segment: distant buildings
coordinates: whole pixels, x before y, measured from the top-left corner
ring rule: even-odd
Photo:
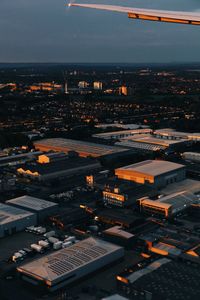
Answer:
[[[96,81],[93,83],[93,86],[94,90],[102,90],[103,89],[103,85],[102,82]]]
[[[177,182],[183,180],[185,177],[185,166],[178,164],[166,161],[156,160],[149,160],[119,168],[115,170],[115,174],[118,178],[136,182],[136,183],[149,184],[155,187],[160,188],[165,186],[171,183]]]
[[[84,89],[88,87],[89,83],[88,85],[88,82],[84,81],[80,81],[78,84],[78,86],[80,89]]]
[[[65,82],[64,89],[65,94],[68,94],[69,93],[68,88],[68,84],[69,83]]]
[[[113,130],[113,131],[94,134],[93,135],[94,138],[109,140],[111,141],[116,140],[114,145],[131,149],[135,149],[138,151],[148,152],[165,151],[165,153],[181,152],[187,147],[200,140],[200,136],[197,132],[192,134],[190,133],[178,132],[172,129],[153,130],[147,127],[138,125],[126,124],[128,125],[118,124],[104,124],[96,125],[97,129],[98,128],[106,129],[110,127],[114,127],[123,128],[124,130],[119,131]]]
[[[63,85],[54,83],[55,82],[43,82],[41,83],[32,85],[28,87],[27,91],[30,92],[55,92],[62,91],[63,89]]]
[[[139,124],[125,124],[117,122],[113,123],[105,123],[107,124],[102,123],[98,124],[95,125],[96,128],[106,129],[111,127],[116,128],[114,127],[119,128],[126,130],[144,129],[146,128],[147,129],[149,128],[148,126]],[[110,134],[114,133],[115,132],[110,132]],[[149,129],[149,132],[151,132],[151,129]]]
[[[126,86],[122,86],[121,88],[120,86],[119,93],[122,95],[127,96],[128,94],[128,88]]]
[[[122,130],[109,132],[94,134],[93,137],[107,140],[114,139],[119,139],[128,138],[133,136],[134,137],[135,135],[148,134],[152,131],[151,129],[140,127],[139,124],[137,129]],[[115,127],[115,124],[113,124],[113,127]]]
[[[186,139],[192,141],[200,141],[200,133],[196,133],[180,132],[177,131],[169,128],[165,128],[167,129],[162,129],[154,131],[154,135],[157,137],[165,139],[176,140]]]
[[[129,96],[133,95],[133,88],[125,86],[126,85],[124,85],[120,87],[119,90],[119,94],[125,96]]]
[[[135,133],[133,136],[127,137],[126,136],[119,141],[121,142],[117,142],[116,145],[121,146],[138,149],[138,150],[149,151],[160,151],[164,150],[170,152],[172,152],[180,149],[189,144],[189,141],[186,139],[170,140],[172,139],[165,139],[157,137],[144,131],[143,133],[142,130],[139,134]]]

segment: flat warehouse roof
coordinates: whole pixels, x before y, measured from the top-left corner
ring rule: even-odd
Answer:
[[[15,207],[3,204],[0,203],[0,226],[5,224],[19,220],[30,216],[33,216],[34,214],[22,209],[16,208]]]
[[[98,138],[104,137],[108,137],[116,135],[119,136],[117,135],[135,134],[133,135],[140,133],[140,132],[143,133],[149,133],[153,130],[146,128],[136,128],[138,129],[134,129],[124,130],[114,131],[102,133],[98,133],[93,135],[95,137],[100,137]]]
[[[143,201],[141,198],[141,202],[143,206],[159,207],[165,209],[170,209],[168,208],[172,207],[174,212],[175,212],[182,208],[187,207],[193,203],[198,200],[198,197],[191,193],[185,192],[187,191],[181,191],[183,192],[179,192],[165,196],[157,200],[144,199]]]
[[[52,202],[37,198],[26,195],[21,197],[20,197],[6,201],[7,204],[12,204],[20,206],[24,208],[28,208],[36,211],[40,211],[51,207],[57,206],[57,204],[53,202]]]
[[[114,146],[110,146],[106,145],[93,143],[84,141],[68,139],[60,138],[53,138],[49,139],[46,139],[34,142],[35,147],[39,149],[43,147],[47,148],[49,150],[62,151],[66,152],[71,151],[75,151],[79,153],[87,153],[89,157],[89,155],[95,156],[99,156],[120,152],[126,151],[129,149]]]
[[[148,160],[141,162],[116,169],[116,171],[130,171],[139,173],[146,174],[154,176],[157,176],[171,171],[175,171],[179,169],[184,168],[185,166],[180,164],[174,163],[168,161],[156,160]]]
[[[130,140],[135,142],[151,144],[158,145],[165,147],[170,147],[168,146],[178,144],[188,141],[187,139],[176,140],[172,140],[160,138],[157,138],[151,135],[147,134],[148,135],[141,134],[130,137],[124,138],[122,139],[125,140]]]
[[[142,142],[143,143],[138,142],[138,141],[136,142],[129,139],[130,140],[124,140],[116,143],[116,145],[117,145],[130,148],[134,148],[143,150],[148,151],[157,151],[162,149],[164,150],[167,148],[165,147],[160,145],[156,145]]]
[[[26,264],[18,268],[18,271],[23,273],[26,275],[39,280],[47,282],[48,280],[48,285],[52,286],[62,280],[69,277],[72,272],[77,271],[82,267],[89,268],[90,263],[94,262],[100,259],[104,259],[107,255],[120,251],[123,251],[123,248],[113,244],[97,239],[91,237],[84,240],[67,248],[57,251],[57,252],[43,257]]]

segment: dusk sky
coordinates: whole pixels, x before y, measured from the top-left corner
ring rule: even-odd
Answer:
[[[86,9],[76,8],[65,8],[65,0],[0,0],[0,62],[68,62],[72,63],[85,62],[128,62],[132,63],[139,62],[200,62],[200,26],[193,26],[137,21],[131,20],[124,14]],[[78,1],[75,2],[117,5],[174,10],[200,11],[200,0],[120,0],[92,0]]]

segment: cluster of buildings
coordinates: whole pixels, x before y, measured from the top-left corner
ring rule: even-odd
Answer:
[[[199,152],[182,152],[178,161],[167,160],[160,157],[154,158],[146,154],[141,157],[135,147],[123,146],[125,142],[140,144],[158,145],[160,151],[178,144],[182,147],[186,144],[197,145],[198,141],[198,134],[182,134],[174,131],[166,130],[153,131],[149,128],[140,126],[124,127],[119,124],[119,131],[115,131],[97,134],[92,139],[98,138],[98,143],[62,138],[54,138],[42,139],[34,142],[35,149],[30,152],[0,158],[0,167],[10,175],[14,173],[16,183],[21,189],[25,187],[26,195],[7,199],[0,204],[0,238],[7,239],[24,231],[31,226],[45,226],[55,234],[51,240],[60,239],[65,246],[56,249],[52,248],[45,250],[45,254],[37,253],[35,258],[24,262],[17,263],[15,269],[21,279],[29,285],[31,284],[45,291],[56,292],[65,287],[90,276],[96,276],[102,272],[111,272],[102,278],[103,282],[108,275],[115,279],[115,291],[120,294],[119,297],[136,297],[140,299],[182,299],[183,292],[187,299],[189,293],[194,294],[195,284],[190,290],[186,280],[189,273],[195,281],[200,276],[195,272],[199,265],[200,229],[198,220],[200,213],[200,186],[198,178],[188,178],[188,165],[199,164]],[[181,282],[186,281],[183,288],[178,277],[174,276],[175,272],[180,273]],[[169,276],[178,287],[174,291]],[[39,238],[46,242],[45,234]],[[114,265],[119,267],[113,272]],[[106,128],[102,123],[101,129]],[[198,288],[196,293],[200,295]]]
[[[134,148],[140,151],[148,151],[152,152],[161,151],[172,152],[179,151],[196,142],[200,140],[200,133],[195,133],[191,134],[191,133],[178,132],[174,130],[170,129],[157,130],[153,130],[149,128],[141,128],[143,127],[137,129],[120,131],[112,132],[114,131],[104,133],[94,134],[93,137],[95,138],[109,140],[115,140],[115,145],[128,148]]]
[[[33,83],[32,85],[28,85],[25,89],[26,92],[31,93],[51,93],[58,94],[62,93],[69,94],[89,94],[93,93],[110,94],[117,94],[123,96],[130,96],[134,94],[134,90],[132,87],[125,85],[118,86],[112,87],[113,86],[108,87],[108,84],[105,84],[105,82],[99,81],[87,82],[89,81],[82,80],[72,84],[65,80],[64,79],[65,83],[64,84],[53,82],[55,81],[49,82],[45,82]],[[13,91],[17,90],[17,85],[15,84],[2,84],[1,86],[0,84],[0,89],[7,87]]]
[[[68,72],[61,70],[58,65],[51,73],[45,67],[37,70],[32,67],[28,70],[10,69],[14,83],[6,83],[8,75],[4,69],[1,73],[3,82],[0,86],[2,103],[1,114],[7,111],[7,117],[0,122],[0,126],[3,133],[2,147],[11,147],[0,151],[0,245],[0,299],[8,299],[7,293],[15,294],[16,299],[31,299],[41,298],[62,299],[97,299],[123,300],[132,299],[143,300],[200,299],[199,279],[200,247],[200,146],[200,132],[183,132],[166,127],[198,129],[199,111],[196,97],[199,87],[198,71],[159,71],[112,67],[94,71],[93,67],[77,71],[70,66]],[[11,148],[16,139],[16,145],[24,143],[25,147]],[[178,100],[174,106],[172,95]],[[9,133],[13,132],[11,140]]]
[[[5,204],[1,203],[0,206],[0,238],[5,237],[24,230],[27,227],[36,225],[43,221],[50,215],[56,212],[58,205],[55,203],[51,202],[41,199],[33,197],[27,196],[23,196],[14,199],[8,200]]]

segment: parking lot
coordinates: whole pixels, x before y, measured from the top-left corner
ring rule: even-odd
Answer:
[[[41,236],[38,236],[34,234],[30,233],[23,231],[25,232],[21,232],[17,233],[14,235],[6,237],[1,240],[0,241],[0,245],[1,249],[0,254],[0,261],[5,260],[6,260],[15,252],[26,247],[30,247],[31,244],[36,243],[41,239]]]

